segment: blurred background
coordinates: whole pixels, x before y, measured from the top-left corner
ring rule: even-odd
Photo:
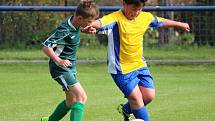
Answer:
[[[151,104],[147,106],[152,121],[214,121],[215,103],[215,96],[213,96],[215,91],[215,11],[157,11],[159,12],[150,11],[155,15],[169,19],[186,22],[192,27],[189,33],[176,29],[149,29],[144,36],[144,56],[153,75],[155,81],[157,93],[155,101]],[[0,11],[0,98],[0,121],[34,121],[39,120],[43,116],[47,116],[52,112],[53,108],[64,96],[61,91],[61,87],[52,80],[49,73],[47,62],[48,58],[41,50],[41,44],[54,29],[66,18],[74,14],[71,12],[66,12],[6,11]],[[115,85],[107,71],[106,63],[107,47],[107,40],[105,36],[98,36],[83,34],[81,36],[81,46],[78,52],[78,62],[82,62],[78,66],[78,78],[85,88],[88,95],[88,101],[86,107],[86,112],[84,117],[86,121],[119,121],[123,118],[116,112],[116,106],[120,103],[125,102],[122,94]],[[78,6],[79,0],[0,0],[0,6]],[[215,0],[148,0],[146,6],[215,6]],[[121,0],[94,0],[100,6],[120,6]],[[101,12],[100,17],[110,12]],[[62,120],[68,121],[69,115]]]
[[[16,49],[20,50],[25,49],[37,49],[41,47],[40,43],[46,38],[48,34],[58,26],[61,21],[70,16],[73,15],[73,12],[28,12],[6,11],[0,11],[0,49]],[[185,33],[180,30],[175,29],[161,30],[156,30],[150,29],[144,37],[144,46],[152,48],[157,47],[170,47],[175,48],[175,46],[179,47],[202,46],[215,46],[215,11],[168,11],[166,12],[153,12],[155,15],[163,17],[174,20],[186,22],[190,24],[191,28],[191,33]],[[26,0],[11,0],[9,1],[5,0],[1,0],[0,5],[9,6],[76,6],[79,2],[79,0]],[[215,0],[164,0],[150,0],[147,2],[147,6],[201,6],[215,6]],[[96,37],[89,35],[83,34],[81,43],[81,47],[93,47],[106,46],[107,44],[106,38],[102,36]],[[121,4],[121,0],[94,0],[100,6],[115,6]],[[108,13],[102,11],[100,17]]]

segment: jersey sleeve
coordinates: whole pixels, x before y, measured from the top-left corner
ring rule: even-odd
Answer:
[[[159,28],[163,26],[164,26],[164,18],[155,16],[153,16],[153,19],[150,24],[149,27],[158,28]]]
[[[117,21],[116,17],[117,16],[113,13],[106,15],[100,19],[99,18],[100,24],[99,31],[102,31],[110,29],[115,25]]]
[[[57,29],[54,33],[49,36],[42,44],[42,45],[47,47],[52,48],[56,47],[60,42],[61,41],[66,37],[70,35],[69,34],[68,30],[64,29]]]

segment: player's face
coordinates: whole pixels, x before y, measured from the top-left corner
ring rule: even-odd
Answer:
[[[84,28],[87,26],[88,26],[94,21],[96,20],[93,18],[83,18],[83,16],[81,20],[80,18],[80,26]]]
[[[142,4],[138,6],[131,4],[126,4],[124,1],[123,4],[123,12],[127,19],[132,20],[134,19],[139,15],[143,8],[143,4]]]

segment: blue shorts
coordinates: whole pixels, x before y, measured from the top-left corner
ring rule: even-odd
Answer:
[[[147,88],[151,88],[154,89],[154,86],[153,79],[148,68],[146,67],[147,68],[142,68],[131,72],[126,74],[111,74],[112,77],[119,89],[122,91],[126,98],[128,97],[136,86],[137,85]]]

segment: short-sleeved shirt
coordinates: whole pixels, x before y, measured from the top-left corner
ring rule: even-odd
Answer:
[[[51,34],[42,44],[42,45],[53,49],[56,55],[57,55],[62,59],[66,59],[70,61],[71,61],[72,65],[67,68],[64,68],[62,67],[52,60],[49,61],[50,72],[53,79],[63,75],[67,75],[64,73],[69,73],[76,74],[76,63],[77,57],[76,53],[78,48],[80,44],[80,28],[75,28],[70,22],[73,17],[70,17],[64,21],[58,26],[56,30],[54,30]]]
[[[67,59],[71,61],[75,61],[77,59],[76,54],[78,48],[80,44],[80,28],[76,28],[72,25],[70,21],[73,17],[70,17],[61,23],[59,27],[57,27],[57,29],[42,43],[44,47],[45,46],[51,48],[53,48],[55,53],[61,58],[63,59]]]
[[[146,31],[149,27],[156,27],[154,28],[160,27],[164,25],[163,22],[164,18],[157,17],[148,12],[142,12],[134,19],[136,20],[128,20],[124,15],[122,11],[123,10],[119,10],[103,17],[100,19],[101,25],[99,29],[99,33],[106,34],[108,37],[108,69],[109,73],[114,74],[125,74],[133,71],[147,66],[143,58],[143,36]]]

